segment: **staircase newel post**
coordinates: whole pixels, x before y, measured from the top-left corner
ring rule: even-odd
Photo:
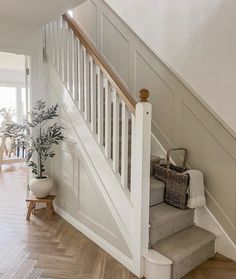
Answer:
[[[149,205],[150,183],[150,161],[151,139],[151,124],[152,110],[151,105],[148,101],[149,96],[149,92],[146,88],[139,91],[140,102],[136,106],[135,116],[133,123],[132,144],[131,167],[132,165],[131,174],[131,200],[133,204],[134,210],[134,258],[136,267],[140,276],[144,276],[144,259],[143,255],[148,251],[149,233]]]

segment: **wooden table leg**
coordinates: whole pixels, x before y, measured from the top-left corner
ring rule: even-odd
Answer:
[[[51,203],[47,202],[47,209],[48,219],[51,219],[52,215],[51,208]]]
[[[32,201],[30,201],[28,208],[28,210],[26,220],[30,220],[31,213],[34,206],[34,202]]]
[[[55,212],[53,202],[51,202],[51,209],[52,215],[55,215]]]

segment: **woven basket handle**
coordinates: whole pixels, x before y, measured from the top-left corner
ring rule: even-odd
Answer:
[[[167,169],[171,168],[170,167],[170,153],[173,151],[178,151],[183,150],[184,152],[184,158],[183,162],[182,167],[185,167],[186,166],[187,154],[187,149],[185,148],[172,148],[174,149],[169,149],[167,152]]]

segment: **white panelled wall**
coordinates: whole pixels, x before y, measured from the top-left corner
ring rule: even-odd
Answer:
[[[118,0],[104,0],[135,32],[146,44],[176,72],[178,76],[204,100],[223,120],[229,126],[236,132],[236,112],[235,108],[236,98],[235,94],[236,86],[236,54],[235,50],[236,46],[236,38],[234,35],[234,31],[236,23],[235,11],[236,7],[236,2],[231,0],[183,0],[179,1],[167,0]]]

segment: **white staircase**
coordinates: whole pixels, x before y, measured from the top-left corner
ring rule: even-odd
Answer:
[[[68,116],[78,137],[78,145],[96,180],[98,186],[130,250],[132,257],[126,261],[122,260],[122,254],[116,257],[133,272],[139,276],[143,276],[144,268],[144,260],[143,255],[148,249],[149,199],[150,167],[151,106],[147,101],[148,95],[148,90],[141,90],[140,96],[142,101],[137,103],[131,96],[109,66],[102,59],[96,50],[83,33],[69,16],[64,15],[60,20],[52,22],[45,27],[45,42],[44,51],[49,63],[49,75],[58,99]],[[64,84],[64,91],[57,86],[62,80]]]
[[[85,160],[110,211],[129,249],[131,256],[124,255],[118,251],[112,255],[140,278],[144,275],[148,279],[178,279],[205,260],[214,255],[214,248],[215,236],[207,231],[200,229],[194,225],[194,210],[180,210],[163,203],[165,185],[150,175],[150,161],[155,161],[155,157],[151,159],[150,151],[151,129],[151,105],[147,102],[148,96],[148,91],[144,89],[140,91],[140,102],[136,102],[127,91],[126,88],[73,19],[65,15],[59,20],[52,22],[45,27],[45,40],[44,51],[49,63],[49,76],[58,100],[66,113],[78,139],[77,147]],[[149,242],[153,249],[148,250]],[[63,82],[63,88],[58,85]]]

